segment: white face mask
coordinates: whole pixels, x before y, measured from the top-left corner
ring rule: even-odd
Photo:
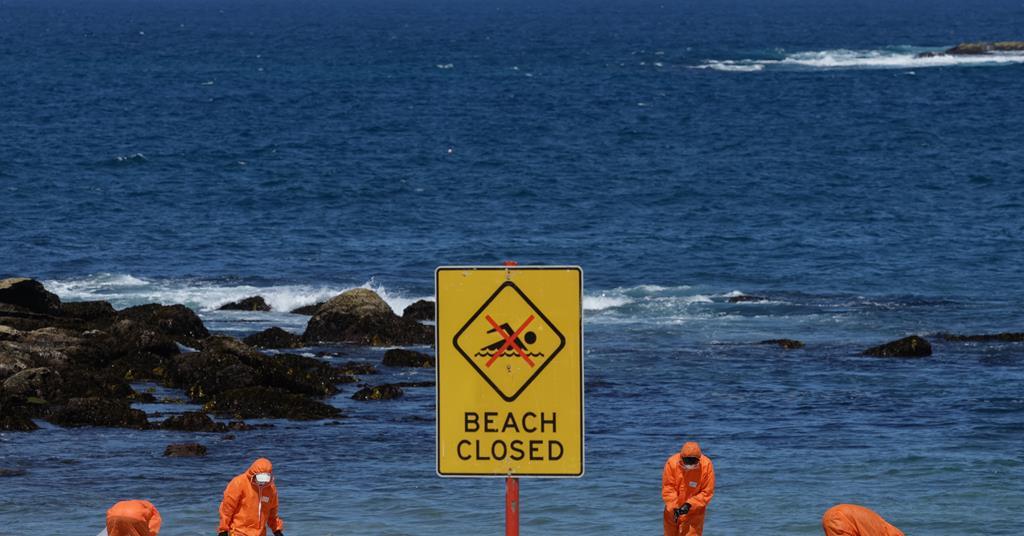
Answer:
[[[688,465],[684,464],[683,466],[685,470],[692,470],[696,469],[699,465],[700,464]]]
[[[271,473],[257,473],[254,478],[254,481],[259,485],[265,485],[271,482],[272,478]]]

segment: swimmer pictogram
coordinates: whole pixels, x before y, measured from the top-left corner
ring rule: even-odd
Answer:
[[[515,400],[557,355],[565,345],[565,337],[523,291],[513,281],[507,281],[500,285],[468,320],[452,339],[455,348],[502,398],[509,402]]]

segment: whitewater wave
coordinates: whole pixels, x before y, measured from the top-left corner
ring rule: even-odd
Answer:
[[[120,308],[146,303],[181,304],[200,311],[214,310],[227,303],[257,295],[262,296],[275,312],[287,312],[301,306],[322,302],[352,288],[365,288],[375,291],[399,316],[409,304],[421,299],[433,300],[432,296],[407,296],[387,288],[372,279],[358,286],[303,285],[257,286],[252,285],[219,283],[215,281],[168,279],[145,279],[126,274],[102,273],[79,278],[44,281],[45,286],[65,301],[105,300]]]
[[[707,60],[691,68],[733,72],[758,72],[767,69],[821,69],[832,70],[855,69],[909,69],[939,67],[1024,64],[1024,52],[1003,52],[970,56],[941,54],[928,57],[918,57],[923,52],[940,52],[945,49],[900,46],[868,50],[833,49],[818,51],[809,51],[787,54],[780,58],[724,60]]]

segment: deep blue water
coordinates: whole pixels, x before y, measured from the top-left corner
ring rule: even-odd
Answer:
[[[697,438],[715,461],[720,486],[707,521],[708,534],[816,534],[821,512],[838,501],[868,504],[910,534],[1021,534],[1024,503],[1024,344],[935,343],[935,356],[911,363],[859,357],[865,347],[911,333],[1024,331],[1024,142],[1024,54],[980,59],[920,60],[913,55],[965,41],[1023,39],[1024,2],[747,1],[681,2],[125,1],[0,1],[0,275],[41,278],[65,300],[103,298],[121,306],[152,301],[189,304],[215,330],[240,336],[271,324],[301,332],[306,318],[279,312],[256,316],[212,311],[219,304],[259,292],[281,311],[363,285],[380,290],[396,309],[432,293],[434,267],[461,264],[578,264],[586,271],[587,475],[580,480],[523,482],[523,533],[658,533],[660,465],[686,439]],[[191,434],[47,428],[33,434],[0,434],[0,466],[26,468],[27,475],[4,479],[0,534],[95,534],[110,503],[128,496],[150,497],[165,515],[165,535],[210,534],[223,484],[258,455],[269,455],[280,472],[283,514],[290,534],[493,534],[502,531],[500,481],[439,479],[433,472],[433,393],[428,389],[379,407],[356,404],[344,393],[331,401],[351,413],[340,425],[283,423],[227,441],[201,436],[212,452],[205,461],[162,459],[163,445],[195,438]],[[748,343],[783,336],[803,339],[807,349],[789,352]],[[768,296],[766,303],[728,304],[735,292]],[[354,358],[380,361],[378,350],[345,349]],[[387,370],[373,382],[430,373]]]

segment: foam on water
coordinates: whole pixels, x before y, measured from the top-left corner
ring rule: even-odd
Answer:
[[[692,68],[734,72],[756,72],[771,68],[846,69],[903,69],[938,67],[1024,64],[1024,52],[1002,52],[980,55],[939,55],[928,57],[918,57],[923,52],[941,52],[941,49],[901,46],[866,50],[835,49],[790,53],[779,59],[760,59],[756,58],[732,60],[708,60]]]

